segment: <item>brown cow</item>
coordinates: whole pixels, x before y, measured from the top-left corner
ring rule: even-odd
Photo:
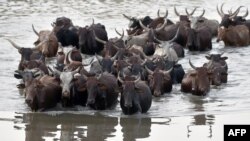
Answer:
[[[181,91],[186,92],[191,92],[193,95],[204,96],[210,91],[210,79],[209,79],[212,73],[205,67],[196,67],[192,64],[190,60],[189,61],[190,66],[195,69],[188,73],[186,73],[182,81],[181,86]]]

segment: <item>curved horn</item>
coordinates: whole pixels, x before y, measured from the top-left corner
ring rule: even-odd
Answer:
[[[79,72],[80,71],[80,67],[77,68],[77,69],[71,72],[72,74],[73,75]]]
[[[166,70],[161,70],[161,71],[164,75],[169,74],[170,74],[171,70],[172,72],[173,67],[172,66],[169,70],[165,71]]]
[[[122,34],[118,32],[116,28],[115,29],[115,30],[118,35],[123,37],[124,35],[124,29]]]
[[[97,37],[94,30],[93,29],[93,34],[95,38],[95,40],[105,45],[107,42],[108,41],[105,41]]]
[[[92,24],[90,25],[94,25],[94,18],[92,18]]]
[[[237,15],[242,7],[245,7],[243,6],[239,6],[234,13],[230,14],[230,18],[232,18],[236,16],[237,16]]]
[[[180,15],[177,10],[175,6],[174,7],[174,11],[177,16],[181,16]]]
[[[35,29],[33,24],[32,23],[32,28],[34,32],[38,37],[39,35],[39,34]]]
[[[158,32],[165,28],[165,27],[167,24],[167,19],[165,17],[164,22],[161,26],[161,27],[155,29],[156,32]]]
[[[137,76],[136,80],[134,80],[134,83],[138,83],[141,79],[141,74],[140,72]]]
[[[249,13],[248,14],[248,9],[247,7],[245,15],[242,16],[242,18],[246,18],[247,17]]]
[[[191,15],[193,15],[197,8],[196,6],[190,14]]]
[[[221,17],[222,19],[224,16],[224,14],[222,14],[218,7],[218,3],[216,8],[218,13]]]
[[[39,44],[33,48],[30,49],[35,50],[36,50],[40,48],[40,46],[49,41],[45,40],[41,42]]]
[[[129,20],[132,20],[132,18],[124,14],[122,14],[123,16]]]
[[[153,74],[153,71],[151,70],[146,66],[145,67],[146,71],[151,75]]]
[[[191,16],[191,13],[190,15],[187,9],[188,8],[185,8],[185,13],[186,11],[187,16]]]
[[[177,39],[179,33],[180,27],[178,27],[178,28],[175,35],[172,39],[168,41],[170,43]]]
[[[103,58],[104,57],[98,56],[100,55],[95,54],[95,56],[100,64],[101,66],[101,62]]]
[[[120,70],[118,73],[118,79],[121,83],[125,83],[124,82],[120,76]]]
[[[203,9],[203,11],[201,15],[198,17],[201,18],[203,17],[205,13],[205,9]]]
[[[195,67],[192,63],[190,59],[189,58],[189,63],[192,68],[195,69],[198,67]]]
[[[159,18],[160,16],[160,10],[158,8],[157,15]]]
[[[112,58],[111,56],[111,61],[115,61],[118,56],[119,52],[118,50],[117,52]]]
[[[147,31],[151,30],[150,29],[144,25],[143,24],[140,19],[139,22],[139,23],[142,28]]]
[[[72,63],[74,60],[71,58],[72,50],[70,50],[67,57],[70,63]]]
[[[164,43],[165,42],[159,39],[155,36],[154,35],[154,40],[155,40],[161,44],[162,44]]]
[[[168,10],[167,9],[164,17],[165,18],[167,18],[168,14]]]
[[[23,47],[21,47],[19,46],[11,40],[9,39],[5,39],[7,40],[11,43],[13,47],[19,50]]]
[[[221,8],[220,6],[220,11],[223,16],[225,15],[223,11],[223,7],[225,3],[222,3]]]

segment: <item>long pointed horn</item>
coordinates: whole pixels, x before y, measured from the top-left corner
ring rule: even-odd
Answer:
[[[203,17],[205,13],[205,9],[203,9],[203,11],[201,15],[198,17],[201,18]]]
[[[192,63],[190,59],[189,58],[189,63],[192,68],[195,69],[198,67],[195,67]]]
[[[90,25],[94,25],[95,21],[94,23],[94,18],[92,18],[92,24]]]
[[[121,83],[125,83],[124,82],[120,76],[120,70],[118,73],[118,79]]]
[[[122,34],[119,33],[115,27],[115,29],[116,33],[121,36],[118,40],[122,40],[124,36],[124,30],[122,28]]]
[[[220,6],[220,11],[223,16],[225,15],[224,10],[223,12],[223,7],[225,3],[222,3],[221,8]]]
[[[242,18],[246,18],[247,17],[249,13],[248,14],[248,9],[247,7],[245,15],[242,16]]]
[[[165,75],[170,74],[171,70],[172,72],[173,67],[172,66],[169,70],[165,71],[166,70],[161,70],[161,72]]]
[[[141,79],[141,74],[140,72],[137,76],[136,80],[134,80],[134,83],[138,83]]]
[[[156,32],[158,32],[165,28],[165,27],[167,24],[167,19],[165,17],[164,22],[161,26],[161,27],[155,29]]]
[[[93,29],[93,34],[95,38],[95,40],[105,45],[107,42],[108,41],[105,41],[97,37],[94,30]]]
[[[144,25],[143,24],[140,19],[139,22],[139,23],[142,28],[147,31],[151,30],[150,29]]]
[[[132,18],[124,14],[122,14],[123,16],[129,20],[132,20]]]
[[[151,75],[153,74],[153,71],[151,70],[146,66],[145,67],[146,71]]]
[[[38,36],[39,36],[39,34],[34,27],[33,23],[32,25],[32,28],[34,33]]]
[[[80,67],[77,68],[77,69],[71,72],[72,74],[73,75],[79,72],[80,71]]]
[[[237,16],[241,8],[245,6],[239,6],[234,13],[230,14],[230,17],[234,17]]]
[[[181,16],[180,15],[177,10],[175,6],[174,7],[174,11],[177,16]]]
[[[191,14],[190,15],[187,9],[188,8],[185,8],[185,11],[188,17],[192,15]]]
[[[119,52],[118,50],[117,52],[112,58],[111,56],[111,61],[115,61],[118,56]]]
[[[13,47],[19,50],[23,47],[19,46],[11,40],[9,39],[5,39],[7,40],[11,43]]]
[[[191,15],[193,15],[197,8],[196,6],[190,14]]]
[[[178,27],[178,28],[175,35],[172,39],[168,41],[170,43],[177,39],[179,33],[180,27]]]
[[[166,41],[163,41],[159,39],[155,36],[154,35],[154,40],[155,40],[161,44],[162,44]]]
[[[102,62],[103,57],[99,56],[100,55],[95,54],[95,56],[97,59],[100,65],[101,65],[101,60]]]
[[[223,15],[219,9],[218,4],[217,5],[216,9],[218,13],[221,17],[222,19],[224,17],[224,13]]]
[[[168,11],[167,9],[164,17],[165,18],[169,17],[168,16]]]
[[[73,61],[72,57],[71,59],[72,51],[73,50],[70,50],[67,57],[70,63],[74,62]]]
[[[160,9],[158,9],[157,14],[158,17],[160,17]]]
[[[41,42],[39,44],[33,48],[30,49],[35,50],[36,50],[40,48],[40,46],[41,46],[45,43],[49,41],[45,40]]]

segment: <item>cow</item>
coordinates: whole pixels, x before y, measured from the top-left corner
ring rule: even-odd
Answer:
[[[56,55],[58,48],[58,41],[54,33],[54,31],[46,30],[42,30],[39,32],[37,32],[32,23],[32,28],[34,32],[38,37],[37,41],[34,42],[36,43],[34,43],[43,54],[46,57],[54,57]]]
[[[212,74],[213,73],[206,68],[208,67],[195,67],[191,62],[191,60],[189,60],[189,62],[190,66],[195,70],[189,71],[191,72],[186,73],[182,81],[181,86],[181,91],[183,92],[192,93],[193,95],[202,96],[206,96],[207,94],[210,90],[210,77]]]
[[[37,47],[33,48],[28,48],[22,47],[13,42],[12,40],[8,39],[7,39],[12,45],[15,49],[16,48],[21,55],[21,59],[18,66],[18,70],[24,70],[23,62],[25,61],[36,60],[41,60],[45,61],[45,57],[43,56],[42,52],[37,49]]]
[[[244,25],[238,25],[234,26],[229,26],[228,28],[224,27],[225,26],[219,28],[218,31],[217,42],[222,41],[224,42],[225,46],[233,46],[237,47],[248,46],[250,42],[249,32],[248,28]]]
[[[171,78],[170,73],[172,70],[172,68],[166,71],[167,70],[161,70],[158,68],[157,68],[153,71],[149,69],[146,67],[145,67],[147,71],[149,74],[148,78],[149,80],[149,86],[152,92],[155,97],[158,97],[164,94],[165,93],[171,92],[172,88],[172,82]]]
[[[226,62],[226,61],[228,58],[229,57],[225,57],[221,56],[225,53],[218,54],[220,53],[212,53],[214,54],[209,54],[204,57],[208,60],[210,61],[208,62],[214,61],[212,62],[217,62],[221,64],[221,66],[225,66],[226,68],[226,70],[228,70],[228,66]]]
[[[70,19],[66,17],[60,17],[56,18],[56,21],[51,24],[53,28],[53,30],[56,34],[61,28],[68,29],[70,29],[68,28],[73,27],[73,23],[72,23],[71,19]]]
[[[85,76],[86,82],[86,88],[88,93],[88,97],[87,104],[88,106],[95,110],[103,110],[112,108],[117,104],[118,100],[117,98],[118,98],[119,89],[118,84],[116,77],[109,73],[105,72],[95,76],[88,76],[90,77]]]
[[[220,62],[216,62],[212,61],[211,62],[203,64],[204,67],[207,67],[208,70],[212,72],[211,77],[210,75],[210,80],[212,85],[220,86],[222,83],[226,83],[227,82],[227,78],[228,74],[226,69],[226,65],[222,66]]]
[[[103,57],[96,55],[95,55],[98,61],[101,66],[102,70],[100,71],[105,72],[112,73],[113,69],[112,71],[113,67],[112,69],[113,64],[117,57],[119,53],[118,51],[113,57],[107,56]]]
[[[101,23],[96,24],[92,23],[92,25],[83,27],[79,29],[79,48],[81,52],[82,53],[90,55],[94,55],[96,52],[97,54],[99,53],[103,50],[104,46],[103,44],[96,41],[95,38],[93,31],[99,39],[105,40],[103,41],[108,41],[108,36],[104,25],[100,24]]]
[[[140,80],[140,75],[137,76],[135,80],[126,78],[125,76],[125,80],[124,80],[120,77],[120,73],[118,73],[118,79],[122,84],[122,88],[120,101],[120,105],[124,114],[127,115],[131,115],[137,113],[137,112],[141,113],[145,113],[150,109],[152,101],[152,94],[150,89],[148,85],[144,82]]]
[[[46,75],[39,79],[44,79],[42,80],[32,79],[30,83],[30,85],[27,85],[25,91],[25,101],[31,109],[33,111],[43,111],[47,109],[55,107],[58,102],[60,101],[61,93],[61,88],[58,81],[53,77]]]
[[[189,19],[191,28],[196,29],[198,29],[203,26],[207,26],[212,34],[212,38],[213,37],[217,36],[217,30],[219,26],[219,22],[216,20],[208,19],[202,16],[205,14],[205,10],[203,8],[203,11],[201,15],[197,16],[193,16],[187,11],[187,7],[186,9],[186,12],[188,16],[188,21]]]
[[[191,51],[204,51],[211,50],[212,48],[212,34],[207,26],[203,26],[198,29],[188,28],[187,31],[187,42],[186,47]]]
[[[60,42],[64,48],[64,46],[69,46],[71,45],[77,48],[78,50],[79,48],[79,41],[78,32],[77,34],[78,30],[76,31],[72,31],[71,29],[60,28],[56,34],[55,34],[57,38],[58,42]]]
[[[71,90],[73,85],[74,85],[75,78],[74,75],[79,72],[80,68],[75,69],[77,70],[65,72],[65,71],[62,72],[54,68],[54,74],[57,78],[59,75],[60,81],[60,85],[62,88],[61,102],[63,107],[73,106],[75,104],[71,101],[73,101],[73,96],[74,96]],[[84,102],[84,99],[83,100]]]

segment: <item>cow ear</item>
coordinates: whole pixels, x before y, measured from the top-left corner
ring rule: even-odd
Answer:
[[[22,79],[23,78],[21,74],[17,73],[19,74],[15,73],[14,76],[16,79]]]
[[[222,60],[227,60],[229,58],[227,57],[221,57]]]
[[[206,56],[205,55],[206,59],[211,60],[211,56]]]

